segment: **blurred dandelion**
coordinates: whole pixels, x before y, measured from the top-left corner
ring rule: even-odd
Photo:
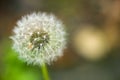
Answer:
[[[63,55],[63,49],[65,48],[66,42],[66,33],[64,27],[64,26],[61,21],[57,19],[54,15],[51,14],[49,15],[45,13],[37,12],[39,13],[33,13],[29,15],[22,17],[22,19],[17,22],[17,26],[13,29],[14,35],[10,37],[13,41],[13,48],[17,53],[18,51],[20,59],[28,63],[28,64],[39,65],[43,66],[43,72],[45,72],[44,74],[46,75],[45,66],[46,63],[49,64],[53,61],[54,61],[59,57]]]

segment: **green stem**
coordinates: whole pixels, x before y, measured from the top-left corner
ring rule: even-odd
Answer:
[[[50,80],[48,73],[47,67],[46,64],[43,64],[41,67],[43,75],[44,80]]]

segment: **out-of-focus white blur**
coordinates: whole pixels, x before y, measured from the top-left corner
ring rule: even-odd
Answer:
[[[106,56],[107,52],[109,49],[109,44],[107,38],[107,37],[104,33],[104,32],[93,27],[89,25],[83,25],[86,27],[81,28],[75,32],[72,39],[73,39],[73,44],[78,54],[83,57],[89,60],[98,60]]]

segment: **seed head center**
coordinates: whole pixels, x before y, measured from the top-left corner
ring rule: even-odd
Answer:
[[[30,38],[30,42],[32,45],[33,46],[32,49],[36,48],[41,49],[39,48],[44,48],[44,47],[49,41],[49,37],[48,33],[47,33],[44,31],[35,31],[31,36]]]

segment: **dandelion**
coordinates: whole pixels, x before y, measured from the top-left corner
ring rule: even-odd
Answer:
[[[66,42],[66,33],[64,27],[64,26],[61,21],[57,19],[54,15],[50,14],[49,15],[45,13],[37,12],[39,13],[33,13],[22,17],[22,19],[18,21],[16,26],[13,30],[14,34],[10,37],[13,41],[13,48],[19,55],[20,59],[28,63],[28,64],[39,65],[43,68],[42,69],[43,75],[45,80],[50,80],[48,74],[47,69],[45,65],[45,64],[49,64],[54,61],[59,57],[63,55],[63,49],[65,48]]]
[[[54,61],[59,57],[63,55],[63,49],[65,48],[66,42],[66,38],[65,40],[66,34],[64,27],[64,26],[61,21],[57,19],[54,15],[50,14],[48,14],[39,12],[37,13],[33,13],[26,16],[23,16],[22,19],[18,21],[16,26],[13,30],[14,34],[11,37],[11,38],[13,41],[13,48],[19,55],[20,59],[28,63],[29,64],[38,65],[49,64]]]

